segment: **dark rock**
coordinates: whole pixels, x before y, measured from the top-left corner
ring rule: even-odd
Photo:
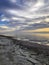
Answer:
[[[48,53],[49,47],[44,45],[40,45],[36,43],[33,43],[25,41],[18,40],[11,38],[13,37],[4,36],[0,36],[0,65],[49,65],[49,57]]]

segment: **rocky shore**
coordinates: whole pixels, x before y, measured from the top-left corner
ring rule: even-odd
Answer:
[[[0,65],[49,65],[49,46],[41,45],[36,43],[32,43],[27,41],[23,41],[14,39],[12,37],[0,35]]]

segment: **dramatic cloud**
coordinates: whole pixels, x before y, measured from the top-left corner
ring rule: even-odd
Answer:
[[[0,34],[1,32],[6,33],[6,32],[9,33],[14,32],[26,30],[30,30],[31,29],[32,30],[41,28],[45,28],[49,27],[49,0],[0,0]],[[13,33],[13,34],[14,34],[15,33]]]

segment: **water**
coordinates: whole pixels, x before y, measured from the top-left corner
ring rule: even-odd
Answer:
[[[37,52],[36,52],[32,49],[30,47],[30,49],[21,45],[17,45],[17,41],[15,42],[10,38],[8,38],[0,36],[0,65],[47,65],[45,64],[49,65],[49,56],[47,56],[42,53],[37,54]],[[19,43],[20,43],[20,42],[19,41]],[[25,41],[25,43],[26,43],[26,42]]]

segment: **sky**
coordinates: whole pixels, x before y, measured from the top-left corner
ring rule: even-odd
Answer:
[[[31,32],[39,32],[37,33],[41,32],[45,32],[48,33],[49,31],[49,0],[0,0],[0,34],[5,34],[12,35],[16,35],[16,33],[21,32],[28,32],[26,33]]]

